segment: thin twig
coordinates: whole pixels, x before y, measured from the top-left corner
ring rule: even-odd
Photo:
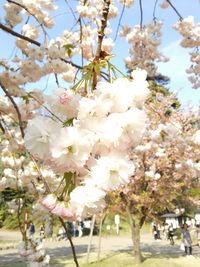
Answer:
[[[57,86],[60,87],[57,73],[54,74]]]
[[[11,3],[20,7],[23,9],[36,20],[41,27],[44,35],[44,45],[46,48],[46,38],[47,34],[45,30],[43,25],[33,13],[31,12],[30,11],[27,7],[15,1],[11,0],[7,0],[7,2]]]
[[[142,4],[142,0],[139,0],[140,12],[140,31],[142,31],[143,27],[143,11]]]
[[[153,19],[155,22],[156,18],[156,11],[158,0],[156,0],[154,5],[153,14]]]
[[[31,96],[31,98],[32,98],[37,102],[45,109],[54,117],[60,122],[63,124],[65,122],[63,121],[56,115],[47,107],[36,98],[33,96],[31,92],[26,94],[28,95],[26,96]]]
[[[125,6],[126,0],[124,0],[123,4],[123,8],[122,11],[120,15],[119,22],[118,23],[116,32],[114,40],[116,42],[119,30],[120,24],[121,26],[121,21],[125,10]]]
[[[70,243],[73,255],[74,261],[76,265],[76,267],[79,267],[79,265],[76,254],[74,244],[73,244],[71,236],[69,235],[67,227],[65,223],[61,217],[59,217],[59,219],[62,225],[65,230],[67,237]]]
[[[176,8],[175,7],[171,2],[170,0],[166,0],[175,12],[179,17],[179,18],[182,22],[183,18]]]
[[[1,118],[0,120],[0,128],[3,133],[4,134],[5,134],[5,130],[1,122]]]
[[[8,27],[4,25],[1,22],[0,24],[0,29],[1,29],[6,32],[11,34],[12,35],[24,40],[30,43],[34,44],[39,47],[41,46],[41,43],[38,42],[30,38],[12,30]],[[64,59],[65,58],[60,58],[60,60],[75,67],[80,70],[84,68],[83,67],[71,61]],[[103,74],[107,76],[104,72],[100,72]],[[101,76],[104,78],[104,77],[102,74]]]
[[[80,44],[81,46],[83,40],[83,36],[82,23],[81,18],[80,16],[78,20],[80,27]],[[83,57],[83,47],[81,47],[81,63],[83,68],[83,62],[84,64]]]
[[[22,121],[21,114],[17,105],[12,97],[7,90],[0,81],[0,85],[3,90],[5,94],[9,99],[13,105],[13,106],[16,111],[18,118],[19,125],[22,137],[24,138],[25,134],[24,133],[23,125]]]
[[[0,29],[1,29],[6,32],[10,33],[12,35],[24,40],[36,45],[37,46],[39,46],[40,48],[41,44],[40,43],[24,35],[18,33],[14,31],[8,27],[4,25],[1,23],[0,24]]]

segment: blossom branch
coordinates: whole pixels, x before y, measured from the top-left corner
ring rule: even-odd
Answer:
[[[34,44],[39,47],[41,47],[41,43],[38,42],[32,39],[17,32],[4,25],[1,22],[0,25],[0,29],[1,29],[6,32],[11,34],[12,35],[17,37],[30,43]],[[59,59],[68,64],[70,64],[74,67],[75,67],[80,70],[84,68],[83,67],[71,61],[67,60],[63,58],[61,58]],[[101,76],[106,80],[107,80],[109,79],[105,77],[108,77],[108,74],[104,72],[101,71]]]
[[[36,98],[34,97],[35,96],[30,93],[32,92],[28,93],[27,92],[27,96],[31,96],[31,98],[32,98],[38,103],[46,110],[54,117],[60,122],[63,124],[65,122],[63,121],[55,114],[46,106],[42,103]],[[60,85],[56,82],[58,86]],[[55,77],[57,77],[56,74]]]
[[[80,267],[79,266],[76,254],[75,248],[72,240],[70,235],[68,234],[68,230],[66,225],[61,217],[59,217],[59,219],[62,225],[65,230],[68,240],[69,240],[73,255],[74,261],[76,265],[76,267]],[[43,176],[37,163],[34,157],[30,154],[29,154],[31,158],[34,162],[38,172],[40,175],[40,176],[43,181],[47,191],[47,193],[51,194],[51,190],[47,182]]]
[[[98,32],[98,40],[96,53],[95,58],[97,60],[101,57],[102,47],[103,37],[104,39],[105,34],[104,32],[106,27],[107,27],[108,14],[109,12],[110,0],[104,0],[104,6],[102,14],[101,24],[101,28]]]
[[[11,0],[7,0],[7,2],[11,3],[20,7],[23,9],[35,19],[41,27],[44,35],[44,44],[46,47],[46,36],[47,34],[43,26],[43,24],[41,24],[37,17],[32,13],[31,13],[27,7],[21,4],[16,2],[16,1]]]
[[[25,134],[24,133],[23,125],[22,121],[21,114],[17,105],[12,97],[7,90],[0,81],[0,85],[5,94],[9,99],[13,105],[13,106],[16,111],[18,118],[19,125],[22,137],[24,138]]]
[[[94,60],[93,62],[98,62],[101,58],[105,58],[104,57],[103,53],[102,48],[103,39],[105,35],[105,29],[107,26],[108,14],[109,12],[110,0],[104,0],[104,7],[102,12],[101,27],[99,31],[98,32],[98,37],[97,48]],[[94,69],[93,74],[93,89],[96,88],[97,82],[97,74]]]
[[[1,23],[0,24],[0,29],[1,29],[6,32],[11,34],[12,35],[24,40],[36,45],[40,47],[41,45],[40,43],[24,35],[20,34],[15,31],[14,31],[8,27],[4,25]]]

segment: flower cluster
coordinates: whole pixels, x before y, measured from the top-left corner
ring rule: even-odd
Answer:
[[[137,70],[132,73],[133,79],[119,78],[112,83],[104,82],[99,82],[93,93],[86,97],[73,93],[73,91],[59,88],[53,92],[56,97],[46,97],[47,104],[65,122],[65,128],[61,123],[44,116],[36,115],[34,119],[29,120],[25,137],[25,145],[31,154],[50,166],[55,172],[65,176],[65,174],[73,173],[76,183],[81,184],[69,194],[69,201],[61,202],[51,197],[42,202],[48,208],[48,202],[51,202],[49,210],[53,213],[65,218],[83,217],[95,210],[97,211],[105,206],[104,198],[107,191],[114,190],[127,183],[134,172],[134,164],[129,157],[129,151],[138,145],[145,129],[147,120],[143,107],[144,102],[148,94],[148,85],[146,81],[146,72],[141,70]],[[67,126],[68,121],[71,121],[71,125]]]
[[[161,35],[161,31],[162,21],[156,21],[156,23],[150,23],[145,26],[142,29],[140,25],[136,25],[132,30],[125,25],[120,33],[121,36],[126,36],[126,39],[130,45],[129,52],[129,56],[125,60],[126,67],[130,70],[134,70],[137,66],[147,71],[149,77],[155,77],[157,73],[157,69],[154,62],[159,62],[161,61],[166,62],[168,59],[161,54],[158,50],[158,46],[160,45],[161,41],[160,39]]]
[[[185,18],[182,20],[177,22],[173,27],[175,29],[182,35],[183,39],[180,44],[182,47],[187,48],[192,48],[195,50],[194,51],[190,53],[190,57],[192,64],[189,69],[185,71],[190,75],[189,79],[193,85],[193,88],[196,89],[200,87],[200,55],[199,51],[200,41],[200,23],[195,23],[194,21],[194,17],[192,16],[188,16],[190,17]]]
[[[32,239],[27,242],[23,242],[18,245],[18,249],[19,255],[27,261],[29,262],[29,266],[32,267],[45,267],[49,266],[50,256],[46,254],[46,252],[43,246],[43,243],[39,240],[34,240]]]
[[[48,28],[51,28],[54,24],[52,18],[48,15],[48,11],[50,11],[56,9],[56,5],[53,5],[53,0],[37,0],[33,1],[25,0],[17,0],[19,1],[8,2],[4,4],[4,9],[6,12],[6,19],[11,27],[13,27],[20,23],[23,19],[23,12],[21,11],[25,11],[28,15],[33,15],[36,20],[38,23],[43,25]]]
[[[127,186],[123,190],[126,208],[128,204],[131,211],[139,216],[150,216],[165,208],[166,206],[172,208],[174,204],[176,205],[177,196],[182,196],[184,190],[188,191],[188,188],[194,188],[199,186],[198,178],[200,173],[199,152],[199,134],[198,125],[194,125],[194,118],[198,119],[198,113],[183,114],[180,110],[174,110],[170,113],[165,113],[171,109],[175,99],[171,96],[165,96],[164,101],[149,101],[147,108],[147,112],[149,119],[149,123],[139,145],[133,150],[132,158],[135,163],[135,172]],[[155,93],[155,97],[160,99],[159,93]],[[193,204],[194,200],[188,199],[189,203]],[[163,114],[168,114],[167,116]]]

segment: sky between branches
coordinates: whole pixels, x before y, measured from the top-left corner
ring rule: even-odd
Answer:
[[[161,9],[158,5],[164,1],[160,0],[158,2],[155,14],[156,18],[164,21],[162,43],[160,49],[165,55],[170,57],[170,61],[166,63],[158,63],[159,71],[163,74],[168,76],[171,81],[169,85],[171,91],[179,91],[178,95],[180,100],[183,105],[191,104],[193,106],[197,107],[200,101],[200,89],[198,90],[191,89],[191,84],[187,79],[187,75],[184,70],[190,66],[189,55],[188,56],[189,51],[179,46],[180,35],[170,27],[179,19],[177,15],[170,7],[166,9]],[[56,18],[56,27],[49,31],[49,39],[54,38],[61,34],[64,30],[69,29],[73,26],[73,17],[65,1],[58,0],[56,4],[60,6],[61,10]],[[200,5],[197,0],[172,0],[172,2],[183,17],[186,17],[190,15],[194,16],[196,22],[200,22]],[[112,61],[114,63],[125,73],[125,69],[123,58],[128,57],[128,49],[129,47],[125,39],[118,37],[113,52],[116,56]],[[0,30],[0,46],[1,44],[0,55],[1,58],[8,58],[12,55],[10,54],[18,52],[14,49],[14,38],[5,33]],[[139,1],[135,0],[135,5],[130,9],[126,9],[122,19],[121,24],[128,24],[132,26],[140,23],[140,14]],[[145,24],[153,19],[153,13],[155,0],[143,0],[143,24]],[[113,29],[113,37],[115,35],[119,18],[118,16],[117,20],[111,21],[111,25]],[[73,9],[78,1],[71,0],[67,2]],[[0,5],[0,18],[4,17],[4,11],[2,6],[4,1]],[[44,88],[44,81],[41,81],[37,88],[42,87]],[[48,89],[51,90],[52,88],[51,80],[49,80]],[[122,5],[119,5],[119,11],[121,12]]]

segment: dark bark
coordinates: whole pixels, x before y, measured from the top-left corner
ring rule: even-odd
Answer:
[[[132,214],[130,209],[131,208],[127,207],[127,212],[128,214],[131,227],[132,238],[133,244],[133,249],[135,264],[140,265],[142,261],[142,257],[140,245],[140,235],[141,223],[140,216],[135,215],[137,214]]]

